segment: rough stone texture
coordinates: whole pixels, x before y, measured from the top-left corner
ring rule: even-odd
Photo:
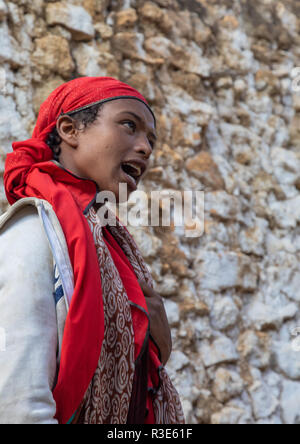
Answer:
[[[300,386],[299,382],[283,381],[283,388],[281,396],[281,403],[282,413],[283,419],[286,424],[300,424],[299,405],[298,401],[300,396]]]
[[[242,379],[236,372],[227,370],[222,368],[218,368],[215,375],[215,379],[213,385],[212,391],[214,395],[219,401],[224,403],[230,399],[241,394],[244,387],[244,383]]]
[[[199,282],[200,288],[207,289],[214,291],[220,291],[229,288],[236,287],[244,291],[255,290],[257,286],[257,265],[247,256],[239,253],[231,252],[227,252],[199,251],[195,259],[195,263],[197,272],[197,282]],[[219,279],[215,279],[217,275]]]
[[[238,355],[235,349],[233,342],[229,338],[225,337],[220,337],[215,339],[212,344],[209,344],[205,341],[201,344],[200,349],[201,354],[205,366],[208,367],[218,364],[226,362],[230,362],[238,360]]]
[[[76,6],[66,2],[57,2],[55,3],[51,3],[46,6],[46,21],[48,25],[61,25],[66,27],[72,34],[72,38],[75,40],[89,40],[93,38],[95,34],[95,31],[92,23],[92,19],[89,13],[84,8],[80,6]]]
[[[151,161],[151,167],[140,188],[148,193],[154,190],[200,190],[205,192],[204,206],[205,217],[203,234],[188,238],[181,227],[130,227],[156,281],[156,289],[166,300],[166,308],[172,331],[174,351],[167,367],[181,395],[188,423],[239,424],[275,424],[300,422],[300,372],[297,336],[300,330],[300,271],[300,11],[298,1],[234,0],[130,0],[126,1],[88,0],[52,1],[32,0],[0,0],[0,180],[3,174],[5,153],[11,150],[11,141],[28,139],[32,132],[40,105],[57,85],[78,76],[106,75],[117,77],[142,91],[156,112],[159,140]],[[6,211],[7,204],[2,186],[0,192],[0,212]]]
[[[60,75],[66,79],[70,76],[75,67],[74,63],[70,54],[68,41],[64,38],[53,34],[49,34],[35,40],[35,50],[32,55],[32,62],[36,67],[41,79],[44,77],[49,75],[53,71]]]

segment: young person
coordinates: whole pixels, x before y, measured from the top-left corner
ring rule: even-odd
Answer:
[[[152,278],[133,238],[117,217],[117,226],[102,226],[97,213],[99,206],[95,200],[99,191],[111,191],[120,203],[119,183],[127,183],[130,192],[134,191],[147,168],[156,138],[155,117],[144,96],[128,85],[110,77],[82,77],[63,84],[55,90],[41,106],[36,125],[31,139],[13,143],[13,152],[7,155],[4,177],[5,192],[11,207],[0,219],[0,325],[6,347],[0,353],[0,423],[82,423],[149,424],[185,423],[178,393],[171,382],[164,367],[171,353],[171,335],[161,297],[154,290]]]

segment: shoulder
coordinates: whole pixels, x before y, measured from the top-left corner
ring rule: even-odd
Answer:
[[[0,423],[16,424],[49,423],[54,423],[55,405],[51,390],[54,384],[57,368],[56,357],[58,342],[58,337],[55,304],[53,296],[53,259],[49,244],[36,206],[21,202],[18,206],[13,206],[0,219],[0,325],[5,334],[5,353],[0,353],[0,367],[1,371],[0,384]]]
[[[20,229],[21,226],[33,224],[38,228],[39,218],[37,209],[31,205],[25,205],[15,209],[12,207],[5,213],[1,216],[0,223],[0,235],[7,232]]]
[[[52,260],[52,256],[48,240],[36,207],[32,205],[25,205],[15,209],[11,209],[0,218],[0,262],[7,261],[8,257],[22,258],[26,257],[30,264],[32,256],[36,265],[40,259],[43,264]]]

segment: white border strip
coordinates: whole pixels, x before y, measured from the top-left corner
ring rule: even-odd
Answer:
[[[74,289],[73,277],[70,271],[69,265],[65,257],[64,252],[58,237],[42,202],[41,207],[41,213],[42,219],[44,226],[52,251],[61,279],[67,305],[67,308],[69,308],[71,301]]]

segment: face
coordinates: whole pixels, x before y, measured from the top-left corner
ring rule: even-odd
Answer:
[[[118,99],[104,104],[100,110],[97,118],[94,123],[86,128],[77,124],[68,116],[61,116],[57,123],[57,130],[62,139],[60,161],[63,167],[80,177],[94,180],[98,185],[101,191],[110,191],[114,193],[117,203],[119,203],[119,183],[126,183],[128,196],[137,188],[124,171],[131,172],[123,163],[130,161],[143,162],[146,168],[141,177],[137,178],[137,184],[145,174],[149,165],[149,160],[155,145],[156,137],[155,123],[152,115],[144,103],[134,99]],[[133,175],[138,175],[139,171],[133,171]]]

